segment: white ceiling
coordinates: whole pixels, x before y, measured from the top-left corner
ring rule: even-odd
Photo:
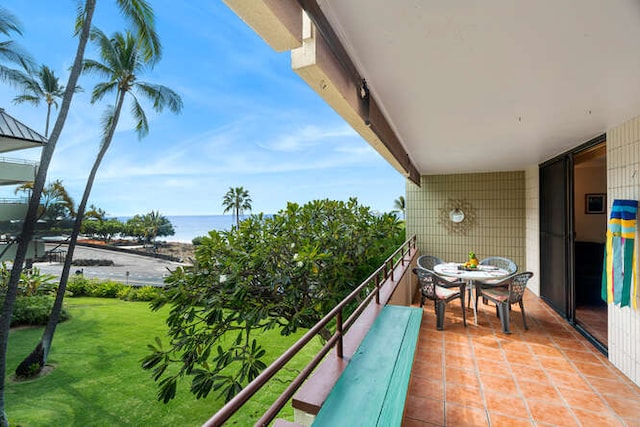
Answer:
[[[514,170],[537,164],[582,143],[631,118],[640,115],[640,2],[636,0],[480,0],[317,0],[319,4],[392,124],[421,174]]]

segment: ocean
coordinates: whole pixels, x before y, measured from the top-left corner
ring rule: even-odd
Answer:
[[[200,236],[206,236],[210,230],[230,230],[235,223],[235,217],[232,215],[214,215],[172,216],[167,215],[166,218],[172,223],[176,235],[160,237],[157,239],[175,242],[191,243],[193,238]]]

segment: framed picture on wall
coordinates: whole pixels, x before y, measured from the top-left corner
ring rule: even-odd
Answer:
[[[602,214],[606,213],[606,194],[593,194],[585,194],[585,214]]]

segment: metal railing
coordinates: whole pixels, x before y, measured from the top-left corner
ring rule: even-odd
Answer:
[[[30,160],[16,158],[6,157],[0,157],[0,163],[21,164],[35,166],[37,167],[39,164],[39,162]]]
[[[206,422],[204,426],[209,427],[220,426],[234,414],[322,330],[335,319],[336,323],[336,331],[321,349],[256,423],[255,426],[266,426],[272,421],[328,353],[335,345],[337,357],[343,357],[343,337],[372,299],[375,299],[376,304],[380,304],[380,292],[381,286],[387,279],[394,280],[393,273],[397,266],[406,262],[405,256],[416,250],[416,235],[410,238],[389,257],[383,264],[317,323],[302,337]],[[343,310],[373,283],[373,288],[348,318],[343,322]]]

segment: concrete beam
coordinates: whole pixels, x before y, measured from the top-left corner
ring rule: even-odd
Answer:
[[[268,44],[277,52],[287,51],[300,47],[302,43],[302,9],[296,0],[222,0],[231,9]]]

